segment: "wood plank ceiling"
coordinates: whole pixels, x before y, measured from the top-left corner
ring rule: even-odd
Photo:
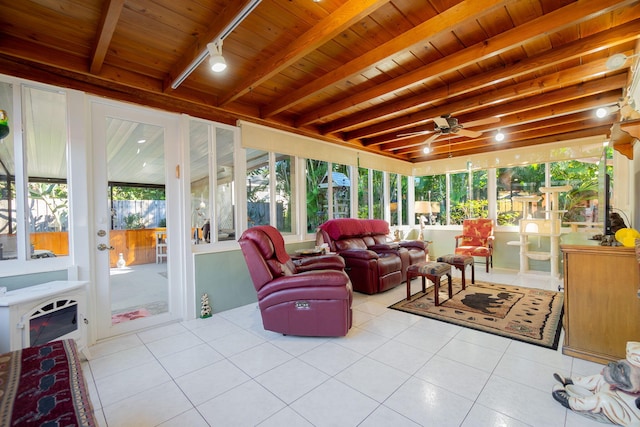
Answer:
[[[176,78],[206,51],[206,47],[250,1],[246,0],[0,0],[0,73],[17,76],[231,124],[242,119],[411,162],[415,162],[608,134],[613,123],[626,118],[617,113],[598,120],[592,112],[599,106],[615,106],[626,98],[636,58],[628,58],[617,70],[605,65],[613,54],[634,55],[640,35],[640,1],[572,0],[264,0],[224,39],[222,52],[229,68],[215,75],[205,59],[184,81],[176,83]],[[502,143],[493,138],[499,129],[507,136]],[[458,120],[459,128],[453,120],[439,119],[447,114]],[[431,153],[422,152],[430,144]]]

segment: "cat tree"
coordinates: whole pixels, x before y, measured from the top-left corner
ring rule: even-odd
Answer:
[[[558,194],[572,190],[570,185],[552,187],[541,187],[539,191],[548,195],[543,218],[533,218],[533,205],[542,200],[542,196],[523,196],[513,197],[513,202],[522,202],[522,218],[519,222],[519,241],[510,242],[506,244],[520,246],[520,273],[529,273],[529,259],[533,260],[550,261],[550,276],[559,277],[560,240],[562,216],[567,211],[559,209]],[[531,249],[535,236],[538,240],[538,246],[542,237],[549,238],[549,251],[535,251]]]

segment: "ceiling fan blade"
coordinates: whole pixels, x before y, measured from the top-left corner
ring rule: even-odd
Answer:
[[[488,118],[467,122],[464,123],[464,127],[466,128],[491,124],[496,123],[500,121],[500,117],[488,117]]]
[[[414,136],[426,134],[433,132],[434,131],[426,130],[424,131],[420,131],[398,134],[397,137]]]
[[[429,144],[439,137],[441,134],[442,133],[438,132],[432,135],[424,141],[424,144]]]
[[[474,131],[462,128],[455,132],[459,135],[465,136],[471,138],[477,138],[481,136],[483,132]]]
[[[450,128],[449,123],[446,117],[437,117],[433,119],[433,120],[436,124],[438,128]]]

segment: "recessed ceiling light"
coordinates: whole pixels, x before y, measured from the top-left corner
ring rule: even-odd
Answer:
[[[596,117],[601,118],[603,118],[612,114],[616,113],[619,109],[618,105],[612,105],[614,106],[601,107],[596,110]]]
[[[620,68],[625,64],[628,59],[638,56],[640,54],[635,54],[630,56],[626,56],[625,54],[619,53],[615,54],[608,58],[605,65],[607,69],[612,70],[616,70]]]
[[[502,142],[505,138],[505,134],[500,131],[502,130],[498,130],[498,131],[495,136],[495,140],[499,142]]]

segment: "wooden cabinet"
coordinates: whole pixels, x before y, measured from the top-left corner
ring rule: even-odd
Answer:
[[[597,242],[588,241],[578,244],[561,244],[563,254],[565,295],[564,308],[564,322],[565,335],[563,349],[563,354],[601,363],[625,358],[626,345],[627,341],[640,341],[640,300],[638,296],[639,280],[639,269],[633,248],[599,246]]]

